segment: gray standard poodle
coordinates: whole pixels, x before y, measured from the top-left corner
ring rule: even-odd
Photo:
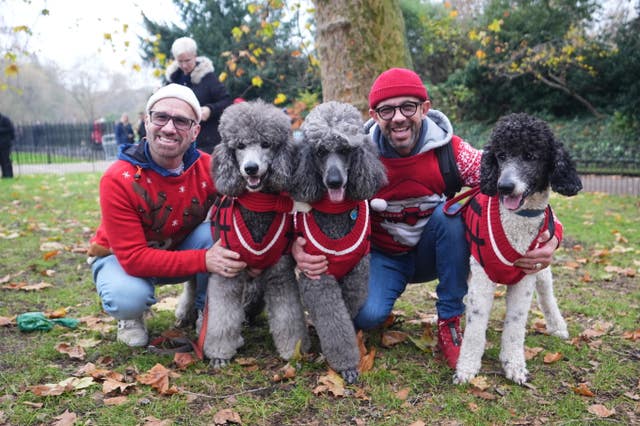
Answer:
[[[284,359],[290,359],[299,341],[304,352],[310,345],[302,306],[294,272],[294,263],[289,251],[291,241],[293,201],[286,193],[291,189],[294,155],[290,118],[275,106],[259,101],[237,103],[224,110],[220,122],[221,143],[213,150],[212,173],[217,191],[224,196],[212,217],[214,240],[221,239],[224,246],[241,254],[241,259],[251,267],[264,271],[253,279],[246,270],[232,279],[212,273],[208,283],[205,319],[201,333],[204,333],[203,352],[215,368],[225,366],[243,343],[241,330],[247,308],[264,295],[271,334],[279,354]]]
[[[480,192],[471,199],[464,210],[464,219],[470,241],[470,272],[466,302],[466,327],[454,379],[458,383],[468,382],[479,372],[486,341],[486,332],[497,283],[507,284],[506,307],[500,354],[500,360],[507,378],[519,384],[527,380],[524,346],[527,318],[534,292],[545,318],[547,333],[563,338],[568,338],[567,327],[554,297],[551,269],[538,263],[534,267],[539,272],[527,275],[512,263],[529,250],[536,247],[543,232],[547,230],[553,236],[556,225],[549,203],[551,190],[568,197],[579,193],[582,185],[570,156],[545,122],[529,115],[520,113],[507,115],[498,121],[484,150],[482,158]]]
[[[296,201],[310,204],[310,211],[296,213],[295,224],[296,233],[308,240],[304,250],[309,253],[325,255],[329,261],[329,270],[318,280],[310,279],[303,274],[299,274],[299,282],[303,301],[317,332],[322,350],[330,366],[341,374],[348,383],[354,383],[358,376],[359,352],[353,320],[366,299],[369,275],[369,246],[370,225],[368,201],[387,180],[384,167],[378,159],[375,148],[368,135],[364,133],[362,117],[359,111],[349,104],[334,102],[327,102],[314,108],[307,117],[302,127],[303,135],[291,194]]]

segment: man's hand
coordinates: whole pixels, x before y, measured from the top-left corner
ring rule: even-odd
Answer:
[[[203,106],[202,108],[201,106],[201,122],[207,122],[210,117],[211,113],[211,109],[207,106]]]
[[[319,279],[321,274],[325,273],[328,269],[328,262],[325,255],[310,255],[304,251],[304,246],[307,242],[304,238],[298,237],[294,242],[292,248],[292,255],[297,264],[297,268],[309,278],[312,279]]]
[[[547,229],[538,239],[538,243],[545,243],[537,248],[530,250],[521,258],[514,262],[514,265],[522,269],[527,274],[531,274],[536,273],[550,265],[553,260],[553,254],[559,245],[559,241],[555,236],[548,241],[550,234]]]
[[[213,272],[226,277],[234,277],[248,266],[246,263],[237,259],[241,258],[239,254],[223,247],[219,239],[211,248],[207,250],[205,260],[208,272]]]

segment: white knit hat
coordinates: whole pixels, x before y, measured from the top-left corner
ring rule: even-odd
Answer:
[[[185,86],[173,83],[170,84],[162,87],[155,92],[149,99],[146,106],[146,112],[149,114],[153,105],[161,99],[170,98],[176,98],[184,101],[190,105],[196,116],[196,122],[201,122],[201,111],[200,104],[193,91],[189,88]]]

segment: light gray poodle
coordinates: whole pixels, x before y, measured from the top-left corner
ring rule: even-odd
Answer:
[[[519,384],[526,382],[527,374],[524,347],[527,319],[534,291],[538,294],[538,301],[545,318],[547,333],[563,338],[568,338],[567,326],[561,314],[554,296],[551,269],[547,267],[534,274],[526,275],[512,263],[537,245],[538,237],[547,229],[554,235],[555,226],[553,214],[548,202],[551,190],[566,196],[574,196],[582,187],[573,162],[561,143],[557,140],[545,122],[525,114],[511,114],[498,121],[482,155],[480,192],[464,208],[464,218],[470,240],[470,274],[466,299],[466,327],[454,379],[457,384],[467,382],[479,372],[486,341],[486,331],[497,283],[507,284],[506,307],[500,354],[500,361],[507,378]]]
[[[295,184],[290,192],[296,201],[310,204],[310,211],[296,214],[295,224],[296,232],[307,240],[305,251],[311,254],[324,254],[329,262],[329,269],[319,280],[309,279],[305,274],[299,274],[299,283],[304,304],[316,329],[322,350],[330,366],[341,374],[348,383],[354,383],[358,376],[359,352],[353,320],[366,299],[369,275],[369,245],[370,225],[368,201],[386,181],[384,167],[378,159],[375,149],[368,135],[364,133],[362,117],[359,111],[348,103],[328,102],[314,108],[304,121],[297,168],[294,174]]]
[[[216,189],[223,197],[212,215],[212,228],[215,240],[221,239],[223,246],[241,254],[241,259],[251,267],[264,270],[258,277],[252,278],[246,270],[231,279],[212,272],[209,278],[205,313],[203,353],[215,368],[225,366],[243,344],[241,330],[246,311],[252,306],[258,305],[264,296],[271,333],[279,355],[288,360],[293,354],[297,343],[301,341],[301,349],[306,352],[310,344],[294,270],[295,265],[289,252],[292,235],[293,200],[284,193],[290,191],[294,161],[294,152],[290,118],[281,110],[260,100],[235,104],[225,109],[220,120],[221,143],[213,150],[212,171]]]

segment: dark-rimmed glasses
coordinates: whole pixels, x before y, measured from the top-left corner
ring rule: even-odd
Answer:
[[[416,102],[405,102],[398,106],[384,105],[374,110],[382,120],[391,120],[394,116],[397,109],[399,109],[401,114],[405,117],[408,118],[412,117],[415,114],[420,103]]]
[[[178,130],[185,131],[191,129],[195,121],[189,118],[180,116],[173,116],[163,112],[150,111],[150,119],[151,123],[160,127],[164,127],[170,120],[173,122],[174,127]]]

